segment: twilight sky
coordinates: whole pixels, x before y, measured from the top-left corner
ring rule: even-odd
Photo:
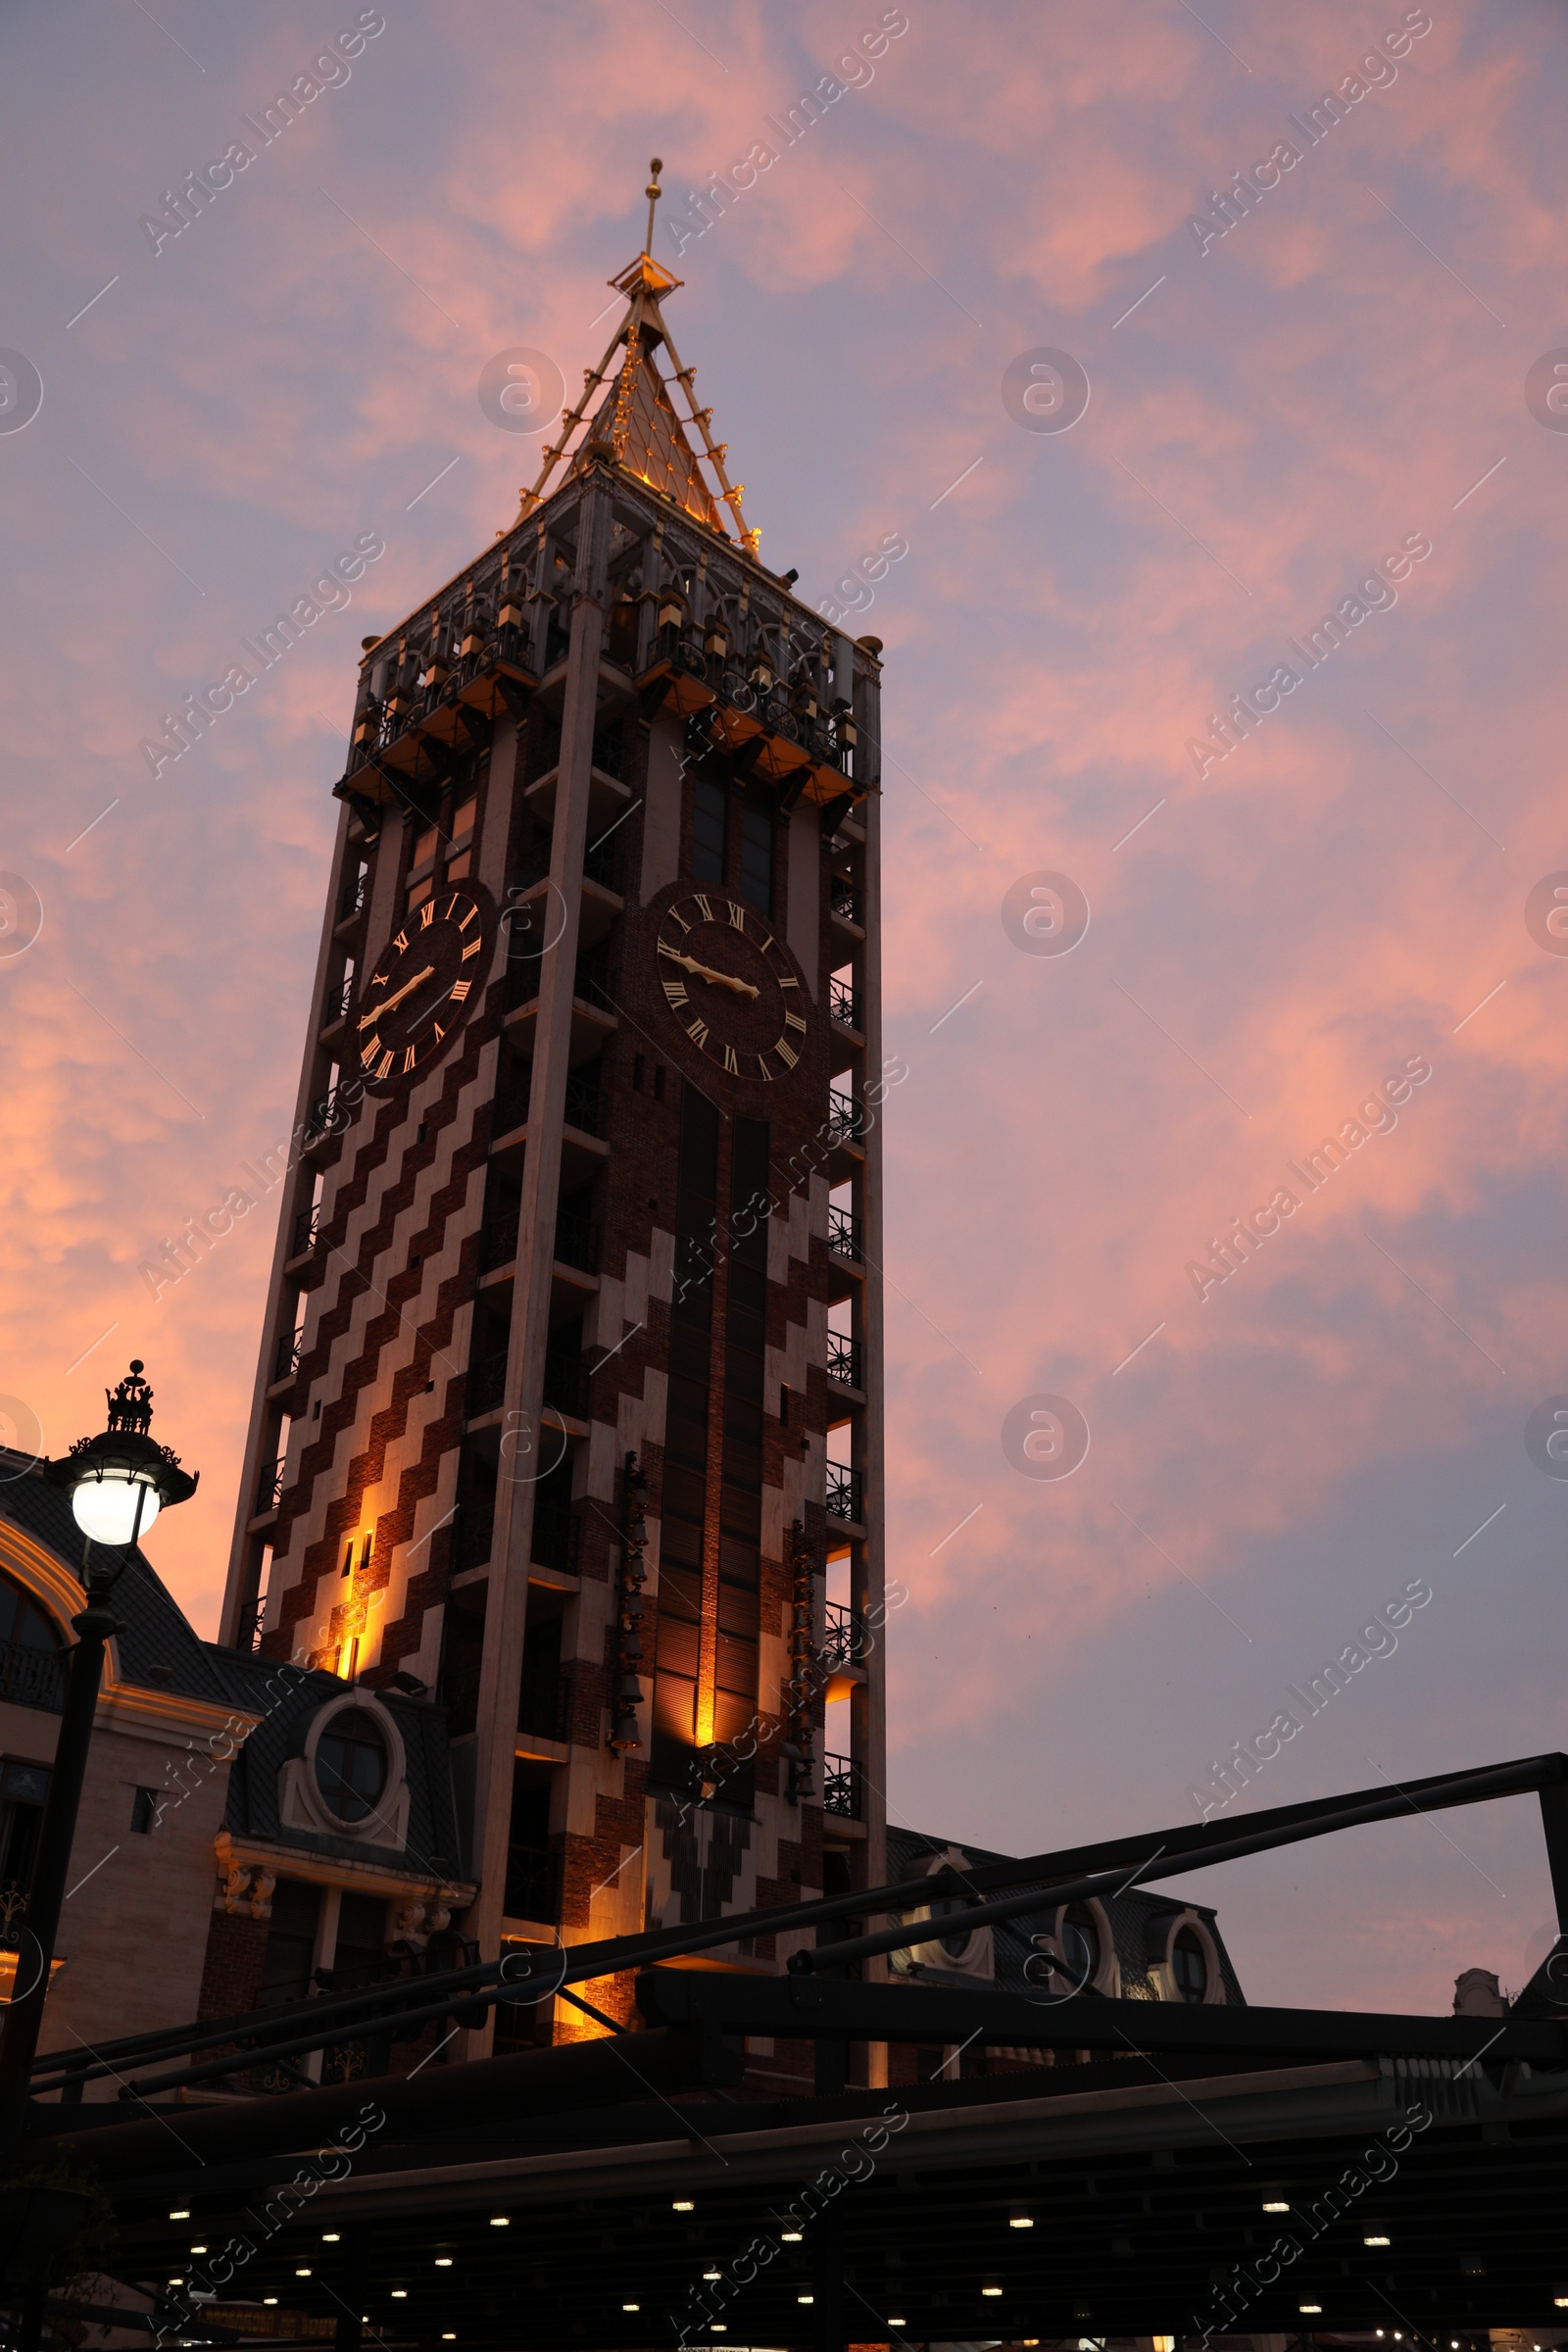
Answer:
[[[572,388],[608,334],[606,279],[639,248],[648,156],[666,159],[658,256],[687,280],[670,314],[771,563],[885,639],[888,1038],[910,1073],[888,1099],[891,1572],[910,1592],[892,1624],[891,1814],[927,1831],[1017,1851],[1190,1820],[1215,1761],[1294,1707],[1302,1724],[1227,1813],[1560,1746],[1567,1487],[1526,1451],[1531,1413],[1568,1388],[1564,950],[1545,920],[1568,855],[1558,702],[1568,567],[1568,437],[1546,395],[1567,342],[1559,178],[1568,30],[1545,4],[1262,8],[1232,0],[990,0],[984,9],[803,0],[380,1],[385,29],[175,237],[141,224],[317,55],[358,7],[13,0],[1,37],[0,502],[7,544],[0,870],[0,1007],[7,1143],[0,1179],[0,1415],[55,1451],[99,1423],[104,1384],[145,1355],[165,1436],[203,1481],[149,1549],[203,1632],[215,1630],[274,1222],[269,1204],[155,1304],[137,1269],[288,1129],[361,635],[389,625],[512,520],[539,443],[499,429],[475,395],[485,362],[517,345],[549,353]],[[1544,1948],[1549,1895],[1534,1804],[1527,1800],[1384,1828],[1184,1883],[1220,1916],[1252,1998],[1443,2009],[1470,1964],[1516,1987]],[[387,551],[202,743],[153,780],[139,742],[363,533]],[[1042,1395],[1067,1398],[1091,1436],[1070,1478],[1024,1477],[1003,1447],[1007,1415]],[[1412,1584],[1432,1596],[1316,1717],[1289,1696]],[[792,145],[781,120],[862,34],[907,22]],[[700,236],[686,191],[775,150]],[[1289,1166],[1338,1135],[1345,1162],[1313,1190]],[[1223,1284],[1210,1247],[1262,1210]]]

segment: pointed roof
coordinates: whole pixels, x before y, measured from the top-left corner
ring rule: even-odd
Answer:
[[[694,518],[756,555],[761,531],[747,528],[741,505],[745,485],[730,483],[725,468],[727,446],[711,439],[710,410],[697,408],[692,387],[696,369],[683,367],[662,314],[661,301],[683,283],[653,261],[651,249],[662,161],[654,158],[651,167],[647,246],[637,259],[609,283],[626,298],[626,307],[598,368],[586,372],[582,397],[564,416],[558,440],[545,448],[542,469],[531,490],[523,493],[519,521],[539,505],[595,395],[603,386],[605,394],[572,457],[571,470],[590,459],[611,461],[668,497]],[[662,372],[656,356],[661,347],[669,355],[670,373]],[[674,404],[677,386],[687,415],[682,416]],[[701,438],[702,450],[693,447],[692,430]],[[717,493],[703,470],[710,470]]]

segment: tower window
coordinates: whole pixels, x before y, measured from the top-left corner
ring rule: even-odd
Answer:
[[[724,784],[710,777],[699,776],[696,783],[692,867],[694,877],[722,883],[725,879],[728,793]]]
[[[771,914],[773,864],[773,812],[769,797],[754,788],[748,791],[743,805],[740,886],[744,896],[765,913]]]

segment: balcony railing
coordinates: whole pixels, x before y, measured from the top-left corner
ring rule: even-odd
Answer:
[[[298,1371],[303,1351],[302,1334],[284,1333],[278,1336],[274,1356],[271,1378],[274,1384],[289,1379]]]
[[[580,1419],[587,1419],[588,1390],[588,1369],[577,1356],[549,1349],[545,1359],[542,1402],[560,1413]]]
[[[847,1522],[861,1524],[864,1516],[864,1489],[863,1472],[830,1462],[826,1466],[825,1507],[828,1515]]]
[[[320,1227],[320,1207],[317,1205],[299,1213],[295,1218],[290,1247],[290,1258],[302,1255],[313,1249],[318,1236]]]
[[[347,1015],[354,1001],[356,986],[356,976],[352,966],[344,975],[335,993],[329,989],[326,1002],[325,1016],[328,1026],[336,1019]]]
[[[509,1351],[503,1348],[472,1360],[468,1368],[466,1391],[466,1415],[471,1419],[498,1408],[504,1401]]]
[[[860,891],[855,883],[839,876],[833,876],[831,888],[831,910],[834,916],[858,926],[862,922]]]
[[[536,1564],[564,1573],[575,1573],[578,1565],[580,1522],[567,1501],[544,1490],[538,1494],[535,1502],[531,1541],[531,1556]]]
[[[865,1118],[864,1107],[853,1094],[837,1088],[829,1088],[829,1109],[827,1123],[830,1139],[834,1142],[858,1138],[862,1131]]]
[[[828,1247],[832,1252],[858,1262],[862,1256],[861,1220],[857,1214],[830,1202],[828,1206]]]
[[[858,1033],[860,1027],[859,1001],[858,991],[852,982],[847,982],[835,976],[829,980],[829,1004],[830,1017],[836,1022]]]
[[[829,1753],[823,1753],[823,1807],[825,1812],[853,1820],[864,1820],[864,1769],[858,1760]]]
[[[365,1098],[363,1082],[339,1082],[314,1105],[305,1140],[305,1149],[342,1134]]]
[[[558,1213],[555,1240],[555,1256],[559,1261],[588,1273],[597,1271],[599,1259],[600,1230],[598,1224],[576,1210],[561,1209]]]
[[[564,1114],[565,1123],[585,1133],[602,1138],[605,1134],[609,1100],[602,1089],[574,1073],[568,1073],[565,1088]]]
[[[17,1642],[4,1642],[0,1644],[0,1698],[12,1703],[57,1713],[63,1710],[65,1680],[62,1660],[58,1651]]]
[[[858,1390],[863,1389],[863,1350],[861,1342],[829,1331],[827,1343],[827,1377],[839,1385]]]
[[[276,1509],[282,1488],[286,1456],[280,1456],[263,1466],[259,1474],[254,1500],[254,1513],[258,1516]]]
[[[443,616],[428,644],[416,648],[382,701],[369,695],[358,710],[349,763],[350,774],[387,749],[444,705],[455,703],[466,685],[500,662],[523,671],[528,665],[528,634],[519,621],[493,625],[478,605],[465,618],[455,611]]]
[[[341,922],[349,920],[363,910],[366,901],[368,885],[368,873],[362,869],[346,883],[339,899],[337,920]]]
[[[870,1646],[870,1635],[862,1613],[847,1605],[828,1603],[826,1609],[825,1636],[820,1655],[822,1664],[829,1669],[863,1662]]]
[[[671,621],[660,632],[657,655],[678,671],[705,681],[725,705],[760,723],[770,734],[803,747],[814,761],[836,769],[848,779],[857,775],[860,756],[850,714],[823,712],[808,685],[773,679],[766,669],[725,647],[707,652],[698,639]]]
[[[514,1259],[516,1254],[519,1219],[514,1211],[510,1217],[501,1216],[485,1222],[481,1229],[480,1244],[480,1272],[488,1272]]]

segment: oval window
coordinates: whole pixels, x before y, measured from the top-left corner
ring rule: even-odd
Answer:
[[[1178,1997],[1187,2003],[1200,2004],[1203,2001],[1208,1982],[1208,1963],[1202,1944],[1195,1930],[1185,1926],[1177,1934],[1172,1948],[1171,1966]]]
[[[370,1814],[386,1787],[387,1761],[384,1735],[376,1719],[365,1709],[351,1708],[333,1716],[319,1738],[316,1757],[316,1779],[324,1800],[339,1820],[361,1822]]]

